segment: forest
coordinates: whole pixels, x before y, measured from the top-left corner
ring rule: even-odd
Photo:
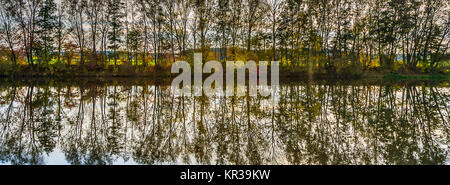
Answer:
[[[37,75],[44,76],[67,74],[103,75],[107,74],[122,75],[149,75],[170,73],[171,64],[181,60],[193,63],[193,53],[202,53],[204,62],[214,60],[224,63],[228,61],[280,61],[282,74],[296,75],[311,74],[363,76],[365,74],[441,74],[448,75],[450,70],[450,1],[444,0],[189,0],[0,0],[0,75],[5,76]]]

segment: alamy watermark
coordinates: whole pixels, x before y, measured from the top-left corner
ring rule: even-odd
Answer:
[[[226,85],[223,84],[224,72],[222,64],[217,61],[209,61],[202,65],[202,53],[194,53],[194,82],[192,87],[192,76],[191,67],[187,61],[178,61],[173,64],[171,70],[172,73],[180,73],[180,69],[182,71],[172,82],[172,89],[176,97],[177,96],[206,96],[210,97],[215,96],[238,97],[247,96],[257,97],[259,91],[259,95],[265,97],[270,97],[273,103],[277,103],[279,99],[279,61],[272,61],[270,67],[270,86],[268,83],[268,61],[260,61],[257,66],[257,63],[253,61],[242,62],[244,61],[226,61]],[[203,73],[212,73],[212,68],[215,72],[203,80]],[[246,72],[248,69],[248,87],[246,84]],[[235,74],[237,70],[237,83],[235,87]]]

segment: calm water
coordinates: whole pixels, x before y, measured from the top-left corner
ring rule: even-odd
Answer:
[[[450,164],[449,120],[450,102],[450,88],[447,82],[431,83],[410,83],[320,82],[282,83],[279,103],[275,106],[265,103],[264,97],[244,97],[240,98],[220,97],[174,97],[169,86],[150,83],[120,81],[65,83],[42,82],[0,83],[0,164]]]

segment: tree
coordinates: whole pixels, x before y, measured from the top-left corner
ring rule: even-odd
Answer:
[[[281,7],[283,2],[282,0],[269,0],[268,2],[270,7],[270,11],[269,9],[270,14],[270,18],[272,26],[272,61],[276,61],[276,36],[275,38],[277,26],[279,14],[280,5]]]
[[[188,47],[186,42],[187,42],[188,37],[189,37],[187,28],[188,24],[189,17],[191,12],[191,0],[177,0],[175,6],[175,20],[176,20],[174,25],[175,27],[176,38],[178,43],[179,49],[182,55],[185,55],[187,47]]]
[[[41,61],[45,62],[47,65],[52,59],[51,55],[54,49],[54,44],[55,32],[58,25],[58,22],[56,14],[56,5],[54,0],[45,0],[41,6],[37,19],[37,23],[38,27],[37,34],[38,38],[37,41],[42,48],[36,48],[37,53],[40,53],[39,65],[41,65]]]
[[[59,65],[61,62],[61,57],[63,46],[63,45],[65,38],[65,24],[63,20],[63,16],[64,16],[63,12],[63,8],[61,4],[60,3],[57,7],[57,18],[56,31],[55,38],[56,36],[57,48],[57,52],[58,50],[57,57],[57,61]]]
[[[108,22],[110,27],[110,31],[108,33],[109,45],[109,49],[113,50],[114,64],[116,68],[117,66],[117,62],[118,56],[117,51],[120,47],[120,45],[122,42],[121,35],[122,37],[122,20],[121,20],[124,16],[123,12],[121,12],[122,7],[123,9],[124,3],[120,1],[122,0],[109,0],[108,3],[108,10],[109,18]]]
[[[35,39],[36,27],[37,27],[36,20],[39,8],[42,1],[40,0],[18,0],[16,1],[11,1],[11,8],[7,9],[9,10],[11,15],[13,15],[15,21],[18,23],[21,30],[23,47],[25,51],[26,58],[28,63],[33,69],[35,65],[33,59],[33,55]]]
[[[66,0],[67,9],[69,17],[70,28],[69,32],[75,35],[75,40],[76,40],[78,45],[80,56],[80,68],[82,69],[84,68],[85,50],[85,32],[84,28],[85,24],[85,17],[86,1],[84,0]]]
[[[131,28],[133,29],[128,33],[127,40],[127,45],[128,45],[131,52],[134,57],[135,65],[138,65],[138,51],[141,46],[142,38],[141,30],[135,28]]]
[[[260,0],[247,0],[246,3],[247,13],[245,17],[245,21],[247,28],[247,52],[249,52],[251,48],[251,39],[254,28],[257,22],[262,20],[262,19],[266,12],[267,7],[265,3],[264,3]]]
[[[86,13],[88,17],[90,25],[91,35],[91,43],[90,41],[92,54],[93,57],[90,59],[95,60],[96,64],[98,64],[97,51],[97,37],[99,29],[99,25],[101,20],[100,18],[101,11],[105,3],[101,0],[87,0],[87,6]]]
[[[215,27],[215,40],[219,41],[218,45],[219,45],[221,49],[220,54],[220,58],[223,58],[225,62],[226,61],[227,55],[227,46],[229,41],[229,37],[231,20],[231,15],[230,17],[231,11],[230,4],[231,4],[230,0],[220,0],[216,1],[216,9],[214,10],[216,19],[214,27]]]
[[[167,0],[165,5],[166,9],[166,14],[168,15],[169,25],[170,46],[171,50],[172,58],[172,63],[175,63],[175,49],[174,40],[175,32],[176,28],[175,25],[176,19],[175,21],[176,16],[174,11],[175,7],[175,0]]]
[[[0,0],[0,4],[3,4],[0,8],[0,38],[6,42],[10,51],[10,59],[13,63],[13,64],[15,68],[17,64],[17,60],[15,49],[16,40],[17,36],[16,32],[18,31],[17,24],[14,20],[14,16],[11,11],[8,11],[8,9],[12,9],[14,4],[11,0]]]
[[[194,11],[194,15],[197,21],[195,27],[196,29],[193,34],[199,34],[200,38],[200,49],[204,55],[205,57],[206,55],[207,50],[208,46],[207,33],[208,33],[211,21],[211,19],[212,1],[202,0],[195,0],[194,4],[195,8]]]

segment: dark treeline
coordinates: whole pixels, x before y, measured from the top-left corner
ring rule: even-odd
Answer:
[[[116,81],[89,85],[54,84],[0,85],[0,163],[23,164],[44,164],[50,162],[77,164],[113,164],[125,162],[144,164],[447,164],[450,158],[449,143],[449,87],[445,85],[371,85],[313,84],[309,83],[284,85],[280,86],[280,102],[276,107],[266,103],[268,98],[260,97],[175,97],[169,86],[120,84]],[[61,159],[57,162],[52,158],[57,156]]]
[[[370,69],[395,70],[415,72],[425,72],[448,71],[450,32],[450,8],[449,1],[443,0],[257,0],[65,0],[0,0],[0,59],[2,71],[13,71],[17,69],[59,71],[77,66],[81,69],[91,71],[109,69],[127,68],[137,71],[151,71],[167,69],[175,60],[183,60],[192,61],[192,52],[202,52],[205,60],[233,61],[238,60],[277,60],[282,62],[282,69],[294,72],[306,71],[331,72],[355,72]]]

